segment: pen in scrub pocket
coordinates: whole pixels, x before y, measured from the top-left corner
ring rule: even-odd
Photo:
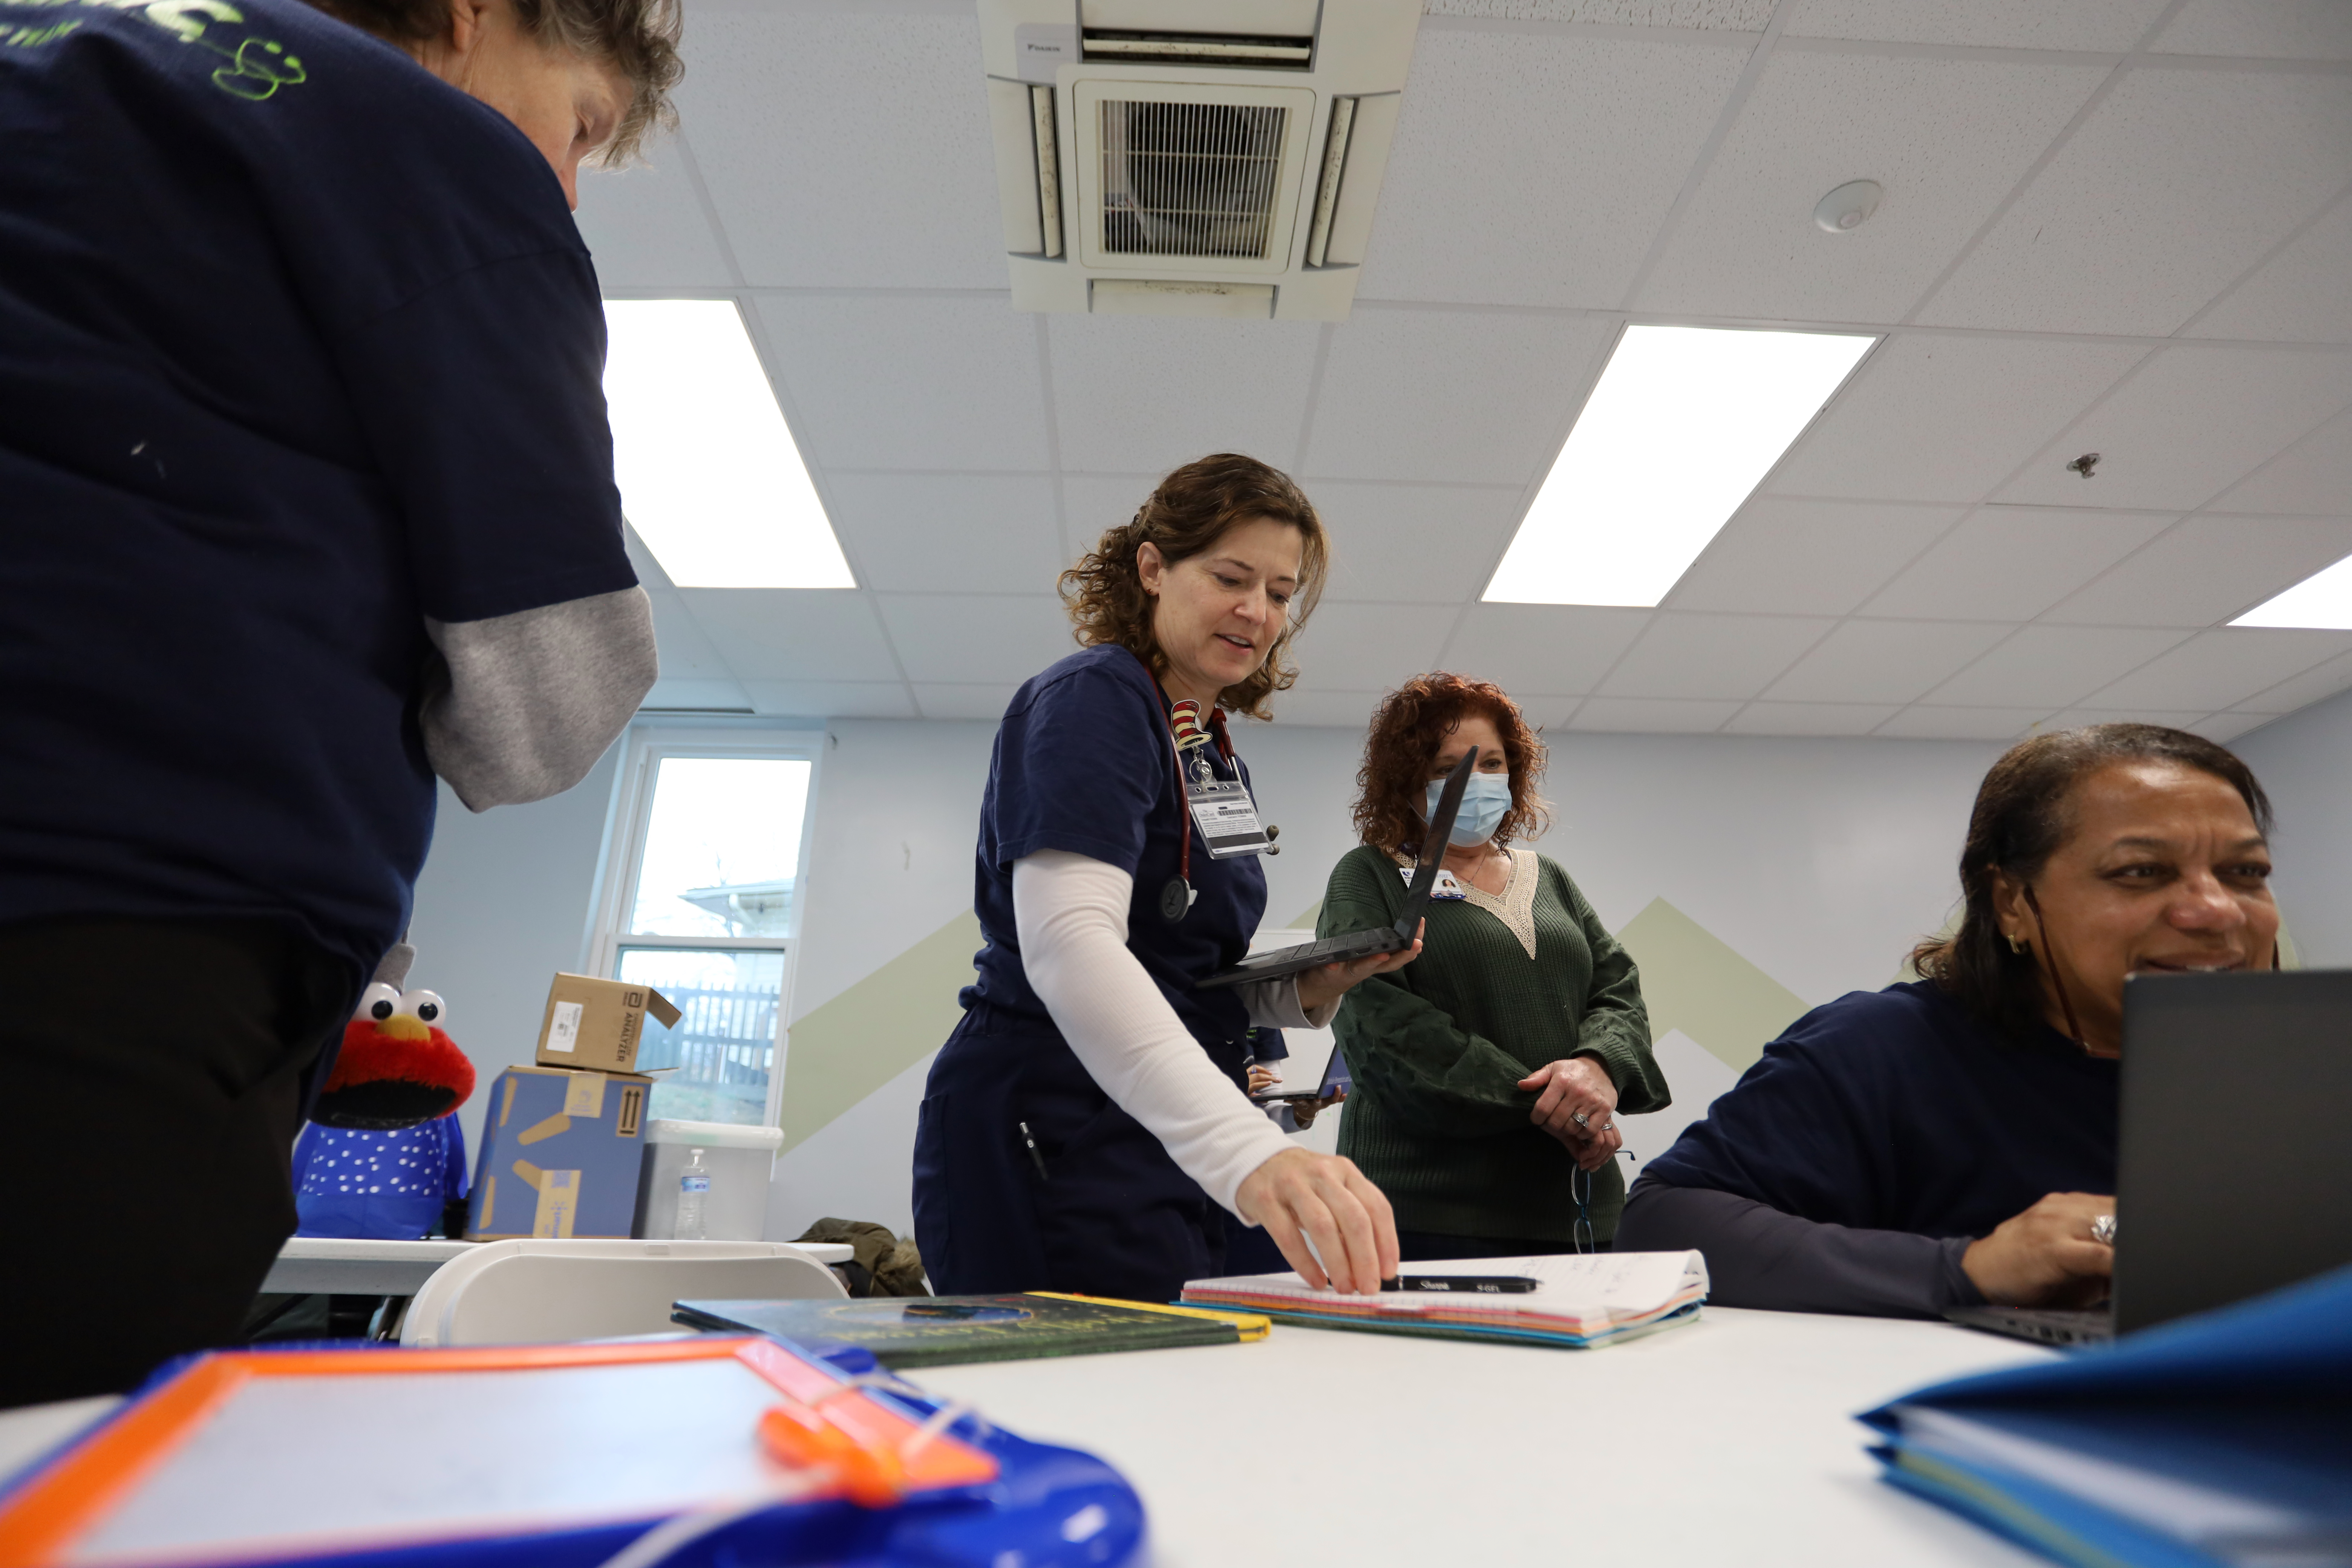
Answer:
[[[1025,1121],[1016,1123],[1023,1142],[1042,1181],[1051,1180],[1041,1153]]]

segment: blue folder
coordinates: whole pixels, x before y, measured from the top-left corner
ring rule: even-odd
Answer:
[[[2108,1349],[1930,1386],[1861,1416],[1885,1436],[1874,1449],[1888,1481],[1949,1507],[2057,1561],[2087,1568],[2253,1568],[2257,1565],[2352,1563],[2352,1268],[2252,1300],[2136,1334]]]

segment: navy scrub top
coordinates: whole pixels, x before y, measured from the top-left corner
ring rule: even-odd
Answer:
[[[1026,979],[1012,901],[1013,863],[1041,850],[1068,850],[1117,867],[1133,877],[1128,945],[1188,1029],[1238,1089],[1250,1046],[1246,1006],[1235,990],[1196,991],[1196,982],[1242,959],[1265,908],[1265,873],[1255,856],[1212,861],[1178,793],[1164,693],[1132,652],[1105,645],[1065,658],[1019,689],[1000,725],[981,814],[974,905],[986,943],[975,957],[976,981],[961,994],[966,1016],[935,1061],[925,1092],[914,1166],[917,1237],[936,1289],[950,1294],[1054,1289],[1150,1300],[1171,1300],[1185,1279],[1219,1272],[1223,1260],[1224,1215],[1143,1128],[1105,1095],[1071,1050]],[[1171,925],[1159,912],[1160,889],[1179,871],[1180,832],[1192,836],[1190,879],[1198,895],[1185,920]],[[1247,775],[1237,761],[1220,764],[1220,776]]]

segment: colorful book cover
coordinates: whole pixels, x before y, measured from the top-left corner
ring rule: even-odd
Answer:
[[[1235,1315],[1177,1311],[1151,1305],[1028,1292],[1024,1294],[853,1300],[679,1301],[673,1315],[682,1324],[701,1329],[770,1334],[807,1347],[843,1342],[864,1348],[887,1368],[901,1368],[1234,1343],[1244,1337],[1244,1323]],[[1262,1318],[1249,1337],[1263,1337]]]

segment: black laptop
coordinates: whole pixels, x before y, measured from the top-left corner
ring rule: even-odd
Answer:
[[[2082,1311],[1986,1307],[1956,1309],[1946,1315],[1967,1325],[2054,1344],[2089,1343],[2243,1300],[2352,1263],[2352,970],[2133,976],[2125,987],[2115,1288],[2108,1307]]]
[[[1443,855],[1479,750],[1473,745],[1448,775],[1433,817],[1421,845],[1414,873],[1402,912],[1393,925],[1350,932],[1253,956],[1199,983],[1198,989],[1218,988],[1292,975],[1329,963],[1401,951],[1412,945],[1440,870]]]

